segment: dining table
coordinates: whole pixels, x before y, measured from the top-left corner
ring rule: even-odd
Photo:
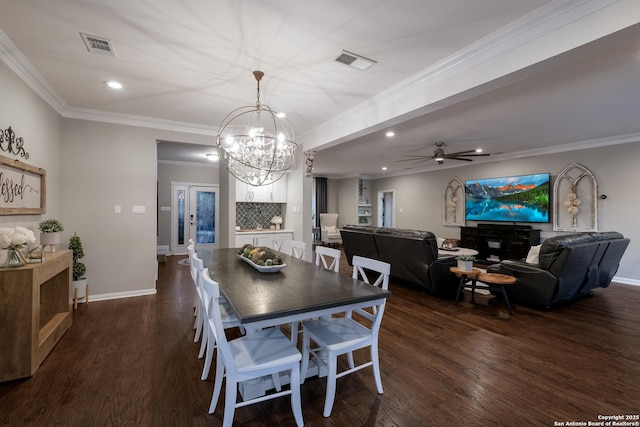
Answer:
[[[391,296],[391,292],[350,277],[323,268],[314,264],[280,252],[275,253],[283,259],[286,266],[279,271],[267,273],[259,271],[251,265],[241,260],[237,248],[218,248],[216,249],[198,249],[198,255],[203,261],[204,267],[209,269],[210,276],[219,284],[221,292],[237,315],[245,329],[259,329],[317,317],[321,317],[379,304],[385,299]]]
[[[198,254],[213,280],[219,283],[220,290],[238,317],[247,334],[260,329],[292,323],[318,317],[326,317],[360,308],[365,308],[380,304],[391,296],[391,292],[339,273],[319,267],[314,264],[277,251],[286,266],[276,272],[262,272],[240,258],[238,248],[217,248],[215,249],[198,249]],[[267,390],[275,387],[271,377],[264,377],[259,381],[241,384],[240,393],[245,401],[265,394]],[[326,376],[326,367],[314,366],[310,364],[307,375]],[[282,384],[288,383],[288,377],[283,377],[278,381]]]

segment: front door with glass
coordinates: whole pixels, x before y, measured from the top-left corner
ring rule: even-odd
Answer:
[[[218,246],[218,239],[216,235],[216,231],[218,224],[218,186],[204,186],[182,184],[173,186],[172,231],[172,254],[186,254],[189,239],[193,239],[197,248],[214,248]]]

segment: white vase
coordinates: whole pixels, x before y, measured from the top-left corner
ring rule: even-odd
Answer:
[[[87,278],[72,281],[72,288],[71,300],[73,304],[74,309],[77,309],[78,304],[82,299],[87,306],[89,301]]]
[[[84,279],[74,280],[72,281],[73,291],[75,296],[75,291],[77,288],[77,294],[78,298],[84,298],[86,295],[86,290],[87,280],[85,277]]]
[[[473,269],[473,261],[469,261],[459,260],[457,262],[458,269],[466,271],[472,271]]]

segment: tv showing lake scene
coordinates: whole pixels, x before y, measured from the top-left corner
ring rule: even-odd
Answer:
[[[550,173],[470,180],[465,181],[465,190],[466,220],[477,221],[496,221],[520,223],[544,223],[549,222],[550,190]]]

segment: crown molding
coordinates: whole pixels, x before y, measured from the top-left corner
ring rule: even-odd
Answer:
[[[133,126],[163,130],[176,131],[216,137],[218,131],[217,127],[168,120],[142,116],[129,115],[97,110],[74,108],[67,108],[62,114],[63,117],[68,118]]]
[[[300,135],[298,140],[313,149],[327,143],[332,144],[353,136],[348,129],[357,128],[360,134],[367,134],[363,130],[375,131],[394,122],[409,119],[425,113],[425,109],[417,111],[416,102],[421,103],[420,107],[425,107],[425,99],[439,84],[453,77],[543,37],[615,3],[620,0],[559,0],[551,2],[479,40],[469,45],[452,55],[357,105],[311,130]],[[431,109],[440,108],[432,101]],[[381,112],[387,112],[389,117],[384,118]]]
[[[310,148],[321,146],[327,135],[336,135],[336,129],[341,130],[350,125],[365,124],[364,129],[375,125],[383,126],[380,111],[392,111],[395,116],[387,118],[392,121],[402,115],[402,111],[393,107],[420,93],[428,93],[430,87],[530,42],[615,3],[620,0],[557,0],[549,3],[466,47],[436,64],[389,88],[379,94],[301,135],[299,139],[299,145],[307,141]],[[131,115],[119,114],[95,110],[70,107],[0,29],[0,58],[35,92],[63,117],[125,125],[206,135],[218,135],[216,127]],[[335,142],[342,138],[330,137]],[[378,120],[375,124],[370,121]]]
[[[0,59],[38,95],[46,102],[62,117],[69,118],[156,129],[175,131],[212,136],[217,135],[217,127],[207,126],[140,116],[120,114],[104,111],[71,107],[63,99],[50,85],[44,77],[28,60],[2,30],[0,30]]]
[[[47,81],[27,59],[1,29],[0,32],[0,59],[38,95],[54,109],[58,114],[63,115],[63,113],[68,107],[66,103],[60,95],[51,87]]]

